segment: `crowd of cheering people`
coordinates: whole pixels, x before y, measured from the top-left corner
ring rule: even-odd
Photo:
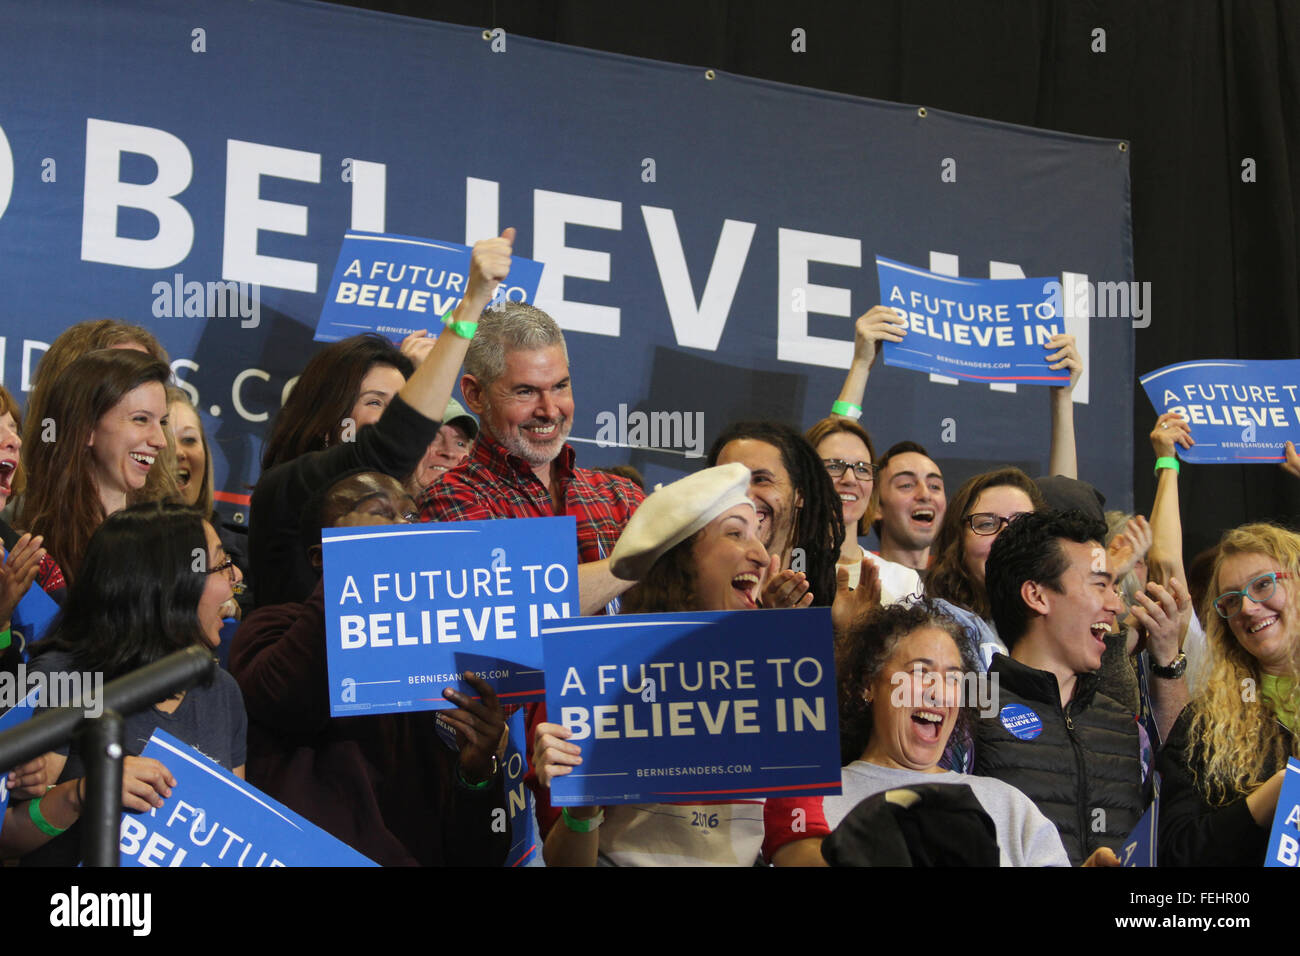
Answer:
[[[1077,474],[1071,392],[1084,366],[1070,335],[1046,343],[1044,363],[1070,372],[1069,384],[1047,389],[1052,435],[1047,476],[1004,467],[973,476],[950,494],[940,465],[920,443],[902,440],[879,455],[869,433],[868,380],[881,343],[903,341],[907,325],[881,305],[856,320],[854,361],[829,416],[803,431],[784,421],[742,421],[722,427],[703,469],[647,495],[634,476],[580,468],[568,440],[576,397],[563,335],[549,315],[523,303],[486,308],[510,267],[513,230],[475,244],[465,295],[439,334],[415,333],[398,346],[371,334],[329,344],[312,356],[267,434],[247,529],[223,525],[213,506],[213,456],[199,416],[156,339],[146,329],[113,320],[86,321],[63,332],[40,360],[25,411],[0,387],[1,663],[121,676],[179,649],[228,645],[229,664],[212,680],[128,717],[122,801],[128,812],[163,806],[176,783],[166,765],[137,756],[154,729],[165,729],[382,865],[501,865],[511,840],[493,821],[507,805],[502,772],[509,708],[473,674],[443,692],[452,710],[331,718],[328,707],[322,528],[559,515],[576,517],[582,615],[829,607],[838,668],[842,796],[733,800],[709,805],[720,825],[702,833],[676,805],[553,807],[549,784],[582,763],[582,747],[537,704],[527,706],[528,781],[546,865],[1118,865],[1117,853],[1159,788],[1161,865],[1261,865],[1287,759],[1300,753],[1300,534],[1274,524],[1246,524],[1184,564],[1176,450],[1195,444],[1191,426],[1175,415],[1159,416],[1149,436],[1159,478],[1148,516],[1104,511],[1104,498]],[[75,744],[12,769],[0,853],[28,865],[76,865],[85,767]],[[41,640],[31,642],[16,614],[29,589],[42,590],[60,609]],[[977,707],[969,677],[994,682],[994,707]],[[1285,469],[1300,479],[1300,457],[1288,442]],[[874,531],[878,554],[860,543]]]

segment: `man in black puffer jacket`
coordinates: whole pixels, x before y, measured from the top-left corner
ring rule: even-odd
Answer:
[[[1079,512],[1028,513],[1008,525],[995,541],[986,563],[986,587],[997,632],[1012,653],[995,656],[989,672],[998,679],[997,715],[981,716],[976,736],[975,773],[999,778],[1023,791],[1057,827],[1072,864],[1118,865],[1114,856],[1145,810],[1138,726],[1130,710],[1099,691],[1096,685],[1107,633],[1121,608],[1103,546],[1105,526]]]

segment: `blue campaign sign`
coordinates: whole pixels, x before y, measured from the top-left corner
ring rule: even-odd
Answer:
[[[40,691],[38,687],[0,716],[0,732],[8,731],[30,719],[34,712],[34,702]],[[9,793],[7,785],[7,774],[13,768],[0,768],[0,830],[3,826],[4,815],[9,803]]]
[[[957,278],[876,256],[881,303],[894,309],[907,322],[908,332],[901,343],[883,342],[885,365],[976,381],[1061,386],[1069,382],[1068,371],[1048,368],[1046,343],[1052,336],[1065,331],[1058,280],[1051,278],[999,279]]]
[[[1137,825],[1124,842],[1120,856],[1122,867],[1157,867],[1159,788],[1159,778],[1157,774],[1153,781],[1154,789],[1154,799]]]
[[[23,634],[28,647],[42,638],[60,609],[59,605],[37,585],[28,588],[14,610],[11,623],[12,628]]]
[[[331,715],[454,708],[442,695],[443,687],[457,684],[463,671],[471,670],[489,682],[504,703],[543,699],[541,629],[543,621],[578,615],[576,520],[571,516],[559,517],[438,523],[391,528],[324,529],[323,544],[328,667]]]
[[[570,741],[582,747],[582,766],[552,782],[552,803],[559,806],[690,802],[780,796],[840,794],[840,769],[834,658],[829,608],[632,615],[608,619],[591,618],[544,627],[548,719],[574,731]]]
[[[376,866],[369,859],[236,776],[184,742],[156,729],[140,756],[159,760],[178,782],[162,806],[143,813],[123,813],[119,847],[122,866],[183,867]]]
[[[397,342],[416,330],[438,331],[442,316],[459,304],[464,293],[471,262],[471,246],[398,235],[350,231],[346,234],[314,338],[318,341],[334,341],[365,332],[377,332]],[[509,278],[498,287],[493,303],[508,300],[533,303],[542,273],[542,264],[522,257],[512,257]]]
[[[515,708],[507,715],[508,735],[506,755],[503,769],[511,830],[511,843],[505,865],[509,867],[543,866],[539,834],[535,814],[535,797],[524,781],[528,766],[527,753],[529,746],[526,713],[523,707]]]
[[[1228,360],[1220,361],[1191,361],[1168,366],[1141,376],[1140,381],[1157,413],[1176,412],[1189,423],[1195,445],[1190,449],[1175,448],[1179,458],[1190,463],[1229,463],[1280,462],[1285,460],[1283,445],[1288,440],[1300,442],[1300,360]]]
[[[1290,757],[1288,763],[1271,830],[1268,850],[1265,862],[1265,867],[1300,867],[1300,761]]]

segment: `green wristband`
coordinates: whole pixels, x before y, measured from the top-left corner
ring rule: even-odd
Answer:
[[[0,631],[0,651],[6,650],[10,647],[12,640],[12,631],[11,627],[7,627],[2,631]]]
[[[833,415],[839,415],[856,420],[860,419],[863,411],[861,407],[857,405],[838,400],[833,403],[831,411]]]
[[[1176,457],[1164,456],[1157,458],[1154,466],[1157,477],[1160,470],[1165,469],[1171,469],[1177,474],[1180,470],[1180,465],[1179,461]]]
[[[588,833],[597,829],[604,822],[604,808],[600,809],[596,815],[588,819],[578,819],[570,815],[568,807],[562,807],[562,813],[563,821],[570,830],[580,833]]]
[[[460,320],[452,320],[454,310],[449,310],[442,318],[443,325],[448,328],[457,336],[467,340],[472,340],[476,332],[478,324],[476,321]]]
[[[39,805],[42,798],[39,797],[29,802],[28,806],[30,819],[40,831],[49,836],[57,836],[65,832],[65,828],[60,828],[53,825],[46,820],[40,812]]]

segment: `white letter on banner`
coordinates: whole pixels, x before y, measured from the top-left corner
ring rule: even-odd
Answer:
[[[498,236],[500,232],[499,223],[499,184],[495,181],[466,177],[466,227],[464,244],[471,246],[477,241]]]
[[[386,164],[353,159],[352,166],[352,176],[351,229],[381,233],[385,231],[386,213]]]
[[[160,129],[87,118],[81,259],[87,261],[144,269],[168,268],[184,261],[192,248],[195,227],[189,213],[174,197],[190,186],[193,170],[192,154],[177,136]],[[127,238],[117,235],[119,207],[142,209],[157,218],[158,234],[150,239]],[[119,182],[121,153],[136,153],[150,157],[157,165],[157,176],[151,183],[141,184]]]
[[[313,262],[259,255],[257,249],[258,231],[271,231],[300,236],[307,236],[307,206],[260,199],[260,180],[263,175],[312,183],[321,182],[320,154],[230,139],[227,144],[227,175],[222,278],[311,293],[317,292],[317,265]]]
[[[13,161],[12,152],[6,136],[2,127],[0,127],[0,218],[4,214],[11,195],[13,182]]]
[[[755,229],[755,224],[727,219],[724,224],[698,309],[673,210],[642,205],[642,212],[678,345],[716,351],[742,274]]]
[[[808,313],[814,313],[851,318],[851,294],[849,289],[808,284],[808,262],[813,261],[858,268],[861,261],[861,240],[781,228],[778,232],[778,359],[847,370],[852,362],[853,339],[829,339],[808,335]],[[793,306],[794,289],[806,289],[805,311],[796,312]]]
[[[608,282],[610,278],[610,255],[605,252],[568,248],[564,243],[567,223],[621,231],[621,202],[540,190],[534,190],[534,239],[533,258],[545,265],[536,296],[536,306],[549,313],[563,329],[618,337],[620,333],[620,310],[615,307],[569,302],[564,299],[564,280],[566,276]]]

